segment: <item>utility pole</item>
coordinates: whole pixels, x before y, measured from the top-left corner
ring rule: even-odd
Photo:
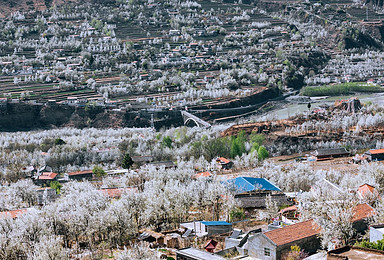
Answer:
[[[154,116],[152,112],[151,117],[151,128],[154,129],[155,128],[154,125]]]

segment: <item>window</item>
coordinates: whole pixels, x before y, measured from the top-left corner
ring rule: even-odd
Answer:
[[[271,252],[270,248],[264,248],[264,255],[267,256],[271,256]]]

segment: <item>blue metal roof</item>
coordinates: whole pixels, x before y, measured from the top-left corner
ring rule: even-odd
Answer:
[[[277,191],[281,191],[279,188],[267,180],[263,178],[243,177],[237,177],[237,178],[230,180],[227,181],[227,185],[231,186],[229,188],[234,190],[235,192],[240,193],[252,191],[256,190]]]
[[[232,224],[225,221],[201,221],[201,223],[207,226],[212,226],[227,225],[232,225]]]

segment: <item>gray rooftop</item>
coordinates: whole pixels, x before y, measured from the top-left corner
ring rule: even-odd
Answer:
[[[184,248],[176,251],[176,254],[179,255],[186,256],[196,260],[208,260],[206,259],[213,260],[222,260],[226,259],[220,256],[204,251],[195,248],[189,247],[188,248]]]

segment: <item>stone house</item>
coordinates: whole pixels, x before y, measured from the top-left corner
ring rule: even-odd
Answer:
[[[263,233],[257,233],[248,239],[248,256],[260,259],[272,259],[270,260],[282,259],[283,255],[290,251],[291,246],[297,245],[306,252],[313,253],[320,248],[320,241],[319,237],[320,231],[320,227],[312,220],[305,221],[295,224]]]

